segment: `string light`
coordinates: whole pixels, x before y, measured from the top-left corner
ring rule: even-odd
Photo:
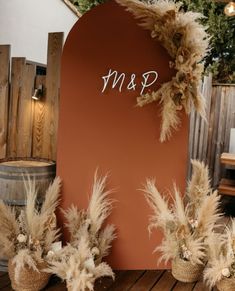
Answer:
[[[235,2],[230,2],[225,6],[224,11],[224,13],[228,16],[235,16]]]

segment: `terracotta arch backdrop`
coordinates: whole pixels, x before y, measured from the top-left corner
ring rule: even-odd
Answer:
[[[161,83],[170,80],[174,73],[168,65],[170,59],[165,49],[151,39],[148,31],[144,31],[124,8],[111,1],[97,7],[86,14],[78,21],[69,34],[63,53],[61,74],[61,96],[58,149],[58,174],[63,178],[63,198],[62,207],[66,208],[73,203],[81,207],[86,207],[95,170],[98,166],[101,173],[110,172],[108,187],[117,189],[113,196],[117,201],[110,219],[117,227],[118,238],[115,242],[109,260],[114,269],[146,269],[156,268],[156,261],[157,255],[152,254],[153,250],[162,238],[161,232],[156,232],[150,239],[147,230],[148,218],[150,210],[146,203],[142,192],[138,191],[147,177],[156,177],[157,184],[160,190],[172,188],[172,182],[176,180],[181,189],[185,188],[186,177],[188,126],[188,120],[183,115],[183,125],[180,131],[176,132],[170,142],[161,144],[158,140],[160,128],[160,111],[156,104],[151,104],[143,108],[135,108],[136,98],[140,89],[141,76],[144,72],[153,70],[158,72],[159,76],[157,82],[153,84],[152,89],[156,89]],[[102,76],[106,75],[110,69],[125,73],[127,77],[134,73],[138,76],[136,90],[127,90],[128,78],[124,83],[121,94],[117,88],[112,89],[110,84],[102,95],[103,81]]]

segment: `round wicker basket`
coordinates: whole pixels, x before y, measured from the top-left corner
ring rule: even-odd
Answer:
[[[8,269],[9,275],[11,282],[12,289],[18,291],[37,291],[43,289],[47,284],[51,275],[48,273],[40,271],[41,270],[47,267],[46,263],[38,264],[38,268],[39,272],[33,270],[33,269],[26,267],[25,268],[21,270],[20,276],[18,281],[15,280],[15,267],[12,263],[12,260],[9,260],[8,265]]]
[[[235,290],[235,279],[234,277],[232,278],[224,278],[218,282],[217,282],[216,286],[219,291],[230,291]]]
[[[192,282],[196,282],[199,278],[202,273],[203,269],[204,269],[204,265],[194,265],[190,262],[179,258],[175,258],[172,262],[172,274],[178,281],[190,283]]]

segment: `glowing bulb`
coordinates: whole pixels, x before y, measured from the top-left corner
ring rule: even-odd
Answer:
[[[235,16],[235,2],[230,2],[225,6],[224,11],[224,13],[228,16]]]

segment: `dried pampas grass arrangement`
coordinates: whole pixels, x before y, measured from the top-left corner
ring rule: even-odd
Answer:
[[[116,0],[116,2],[125,7],[140,21],[141,26],[150,31],[151,37],[161,43],[166,49],[173,60],[168,66],[176,70],[176,74],[171,81],[162,84],[159,90],[151,92],[137,98],[137,105],[141,107],[147,104],[157,101],[162,107],[162,123],[161,128],[160,141],[163,142],[170,138],[172,134],[172,130],[177,130],[180,124],[180,117],[178,112],[184,109],[187,114],[191,113],[192,107],[205,119],[205,101],[199,90],[199,86],[203,70],[203,64],[201,63],[208,50],[209,38],[203,26],[197,21],[204,16],[194,12],[183,12],[181,8],[181,4],[173,1],[163,0],[147,2],[141,2],[137,0]]]
[[[204,271],[204,279],[210,288],[217,285],[217,289],[221,291],[226,291],[235,290],[235,219],[231,219],[229,226],[227,226],[224,234],[223,235],[216,233],[212,233],[210,237],[208,237],[207,242],[209,249],[209,260],[206,268]]]
[[[193,172],[191,180],[188,185],[187,193],[188,201],[185,206],[184,201],[179,191],[174,184],[173,203],[170,203],[169,199],[161,195],[157,189],[154,180],[147,180],[144,191],[146,199],[154,214],[150,217],[149,228],[150,233],[153,228],[160,228],[165,235],[160,245],[154,250],[162,253],[159,262],[163,260],[167,262],[172,259],[172,272],[176,279],[186,282],[196,281],[201,272],[207,257],[207,249],[206,238],[209,237],[214,228],[216,223],[220,217],[219,208],[219,196],[216,191],[212,192],[209,186],[210,184],[208,174],[208,170],[203,163],[196,161],[192,161],[193,167]],[[202,264],[202,268],[197,267]],[[190,274],[190,266],[192,267]],[[180,268],[181,273],[178,272]]]
[[[40,272],[41,270],[40,266],[44,265],[47,254],[50,250],[54,242],[58,239],[59,231],[56,227],[56,222],[55,211],[59,203],[59,196],[61,184],[61,180],[58,176],[49,187],[46,193],[44,200],[40,208],[37,202],[37,191],[35,181],[28,178],[25,179],[26,195],[26,206],[17,216],[14,209],[0,201],[0,255],[10,259],[9,263],[10,275],[13,283],[14,280],[14,288],[21,291],[22,287],[17,288],[17,284],[20,285],[21,283],[22,272],[26,269],[31,270],[31,272]],[[40,290],[33,286],[34,290]],[[28,276],[28,280],[30,280],[30,276]],[[47,280],[49,278],[47,274]]]
[[[68,228],[70,235],[70,241],[68,245],[63,248],[60,252],[51,254],[50,258],[50,266],[48,271],[57,275],[61,278],[66,281],[67,286],[69,291],[82,290],[80,291],[90,290],[94,290],[94,284],[96,279],[103,276],[110,276],[114,279],[114,274],[111,269],[106,263],[102,262],[102,259],[109,254],[112,242],[116,238],[115,229],[113,225],[102,226],[112,211],[113,200],[109,198],[111,191],[105,190],[107,180],[107,176],[99,177],[96,170],[91,196],[89,202],[88,208],[80,210],[75,206],[72,205],[69,209],[63,211],[65,217],[67,221],[66,226]]]
[[[67,289],[70,291],[77,291],[94,290],[94,284],[96,279],[100,277],[107,276],[111,276],[114,280],[114,274],[111,268],[104,262],[97,264],[95,264],[93,255],[90,248],[90,243],[88,238],[83,237],[79,241],[78,245],[75,247],[69,244],[56,254],[51,261],[49,270],[47,271],[55,274],[61,278],[61,279],[66,281]]]

